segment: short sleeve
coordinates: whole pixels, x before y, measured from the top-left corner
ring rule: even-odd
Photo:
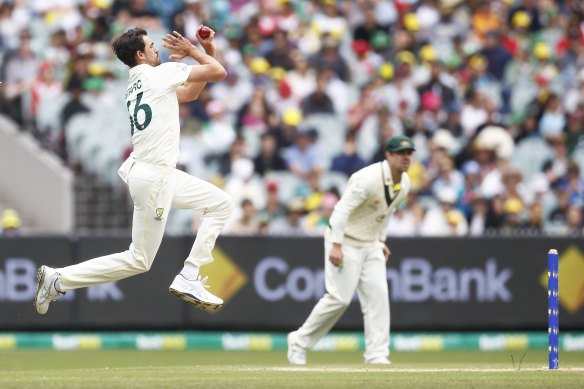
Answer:
[[[185,83],[189,76],[192,68],[192,66],[183,63],[175,62],[168,62],[163,64],[162,64],[155,68],[156,81],[160,87],[164,88],[175,89]]]

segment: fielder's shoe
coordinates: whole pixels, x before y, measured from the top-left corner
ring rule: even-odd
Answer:
[[[390,365],[391,363],[392,362],[385,357],[378,357],[376,358],[375,358],[368,360],[365,361],[366,364],[379,364]]]
[[[34,304],[36,311],[40,314],[45,314],[48,310],[50,302],[65,294],[66,293],[57,291],[55,284],[59,276],[55,269],[43,265],[38,269],[37,287],[34,299]]]
[[[208,277],[201,279],[200,275],[194,280],[189,280],[180,274],[178,274],[169,288],[169,292],[181,299],[190,303],[200,309],[210,311],[218,311],[223,305],[223,300],[206,290],[210,286],[205,284]]]
[[[296,331],[295,331],[288,334],[287,339],[288,348],[287,357],[290,364],[297,365],[306,365],[306,350],[296,344],[295,340],[297,335]]]

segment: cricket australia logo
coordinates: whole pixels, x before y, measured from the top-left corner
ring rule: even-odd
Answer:
[[[155,215],[154,220],[161,221],[164,210],[163,208],[157,208],[156,211],[156,217]]]

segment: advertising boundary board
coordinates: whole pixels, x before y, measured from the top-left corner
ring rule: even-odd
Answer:
[[[155,350],[212,350],[257,351],[287,350],[286,333],[212,332],[192,332],[118,332],[72,333],[66,332],[52,333],[46,332],[24,333],[0,333],[0,350],[48,349],[59,350],[97,350],[120,349]],[[546,350],[548,345],[545,331],[537,332],[503,333],[406,333],[394,332],[391,337],[390,349],[397,351],[429,351],[462,350],[499,351]],[[334,332],[326,335],[313,347],[311,351],[353,351],[364,350],[365,344],[363,332]],[[561,334],[559,343],[562,351],[584,351],[584,332]]]
[[[52,305],[46,316],[37,315],[32,306],[37,268],[41,263],[57,267],[127,249],[130,237],[53,237],[0,238],[0,330],[157,330],[288,331],[300,326],[325,291],[323,279],[323,238],[220,237],[214,252],[215,262],[202,268],[201,273],[209,276],[210,290],[226,300],[223,310],[213,314],[195,309],[168,293],[168,287],[188,254],[194,237],[165,237],[150,271],[115,283],[70,292]],[[517,239],[495,238],[464,238],[458,239],[400,238],[387,241],[392,252],[387,269],[392,329],[400,331],[518,331],[547,329],[547,253],[551,247],[559,251],[560,331],[584,328],[584,301],[580,292],[584,287],[584,249],[579,239],[525,238]],[[359,303],[356,297],[336,326],[337,330],[361,330],[363,326]]]

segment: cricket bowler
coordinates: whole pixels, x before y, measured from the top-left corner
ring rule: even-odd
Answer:
[[[223,301],[206,290],[208,286],[198,273],[200,267],[213,261],[211,253],[217,237],[233,210],[233,202],[227,194],[215,186],[175,168],[179,154],[179,104],[195,100],[208,82],[217,82],[225,79],[226,71],[215,59],[214,31],[205,39],[200,36],[201,25],[197,30],[197,38],[206,52],[200,50],[177,32],[162,38],[164,47],[174,52],[169,58],[179,60],[187,56],[194,58],[200,64],[191,66],[178,62],[161,63],[159,52],[145,30],[140,28],[130,29],[113,42],[112,49],[119,59],[129,67],[129,79],[125,97],[130,122],[133,151],[118,172],[127,185],[134,204],[132,242],[127,251],[97,258],[63,268],[40,267],[34,305],[39,315],[48,312],[50,302],[70,290],[120,280],[149,270],[160,246],[170,208],[193,209],[202,212],[201,222],[194,244],[181,272],[176,276],[169,289],[171,293],[201,309],[216,310],[222,306]]]
[[[330,219],[330,225],[325,234],[325,280],[326,294],[320,299],[303,325],[297,330],[288,334],[288,359],[291,364],[306,364],[306,352],[314,346],[335,324],[349,305],[356,289],[358,294],[364,319],[365,344],[364,363],[375,364],[388,364],[390,319],[386,265],[390,252],[385,243],[387,225],[398,204],[407,198],[410,186],[410,180],[407,173],[415,147],[412,140],[405,136],[394,136],[385,143],[385,160],[368,166],[353,174],[342,197],[335,207]]]

